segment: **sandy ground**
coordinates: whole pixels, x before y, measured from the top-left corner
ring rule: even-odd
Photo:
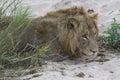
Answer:
[[[44,64],[38,71],[38,73],[32,75],[28,75],[21,78],[20,78],[21,80],[25,79],[25,80],[29,78],[31,80],[120,80],[120,56],[112,55],[107,52],[107,58],[111,59],[109,60],[111,61],[103,62],[95,62],[87,63],[81,62],[78,60],[72,60],[74,61],[67,60],[60,62],[47,62],[45,66]],[[31,6],[31,12],[33,17],[36,17],[45,15],[47,12],[60,9],[66,8],[74,6],[82,6],[86,8],[87,9],[92,9],[96,12],[99,13],[99,24],[100,32],[104,31],[105,30],[109,27],[112,20],[112,18],[116,18],[119,22],[120,20],[120,0],[83,0],[24,0],[26,1],[22,4],[25,6]],[[37,77],[33,77],[36,75],[38,75]]]
[[[47,62],[47,64],[42,66],[38,71],[38,73],[30,75],[25,76],[21,78],[21,80],[25,79],[36,80],[119,80],[120,78],[120,58],[113,55],[109,55],[110,57],[109,56],[110,61],[104,62],[94,62],[88,63],[80,62],[77,60],[72,61],[68,60],[61,62]],[[38,77],[33,77],[36,76]]]

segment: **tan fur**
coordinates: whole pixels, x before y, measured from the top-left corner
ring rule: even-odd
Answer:
[[[40,45],[43,43],[48,42],[52,40],[51,49],[54,53],[54,50],[58,52],[60,50],[65,54],[69,55],[70,56],[77,56],[83,54],[87,55],[88,56],[90,55],[95,56],[98,51],[98,46],[97,41],[98,33],[97,18],[97,14],[89,14],[85,9],[81,7],[82,8],[72,7],[74,8],[62,9],[60,10],[47,13],[45,16],[34,19],[32,23],[30,28],[29,29],[22,38],[22,40],[19,46],[19,49],[23,49],[21,48],[25,47],[26,43],[29,43],[33,45],[35,40],[35,44]],[[54,38],[56,40],[53,40]]]
[[[91,55],[95,55],[98,51],[98,46],[97,42],[98,32],[97,18],[98,14],[89,14],[85,9],[81,7],[82,8],[72,7],[74,8],[70,8],[56,11],[48,13],[47,14],[46,16],[40,18],[40,20],[39,24],[37,28],[37,36],[42,39],[42,42],[51,40],[56,37],[58,36],[57,45],[53,41],[53,45],[58,46],[60,46],[60,48],[62,51],[64,53],[70,56],[77,56],[83,53],[84,54],[88,56]],[[89,39],[85,40],[83,40],[87,38],[83,38],[86,36]]]

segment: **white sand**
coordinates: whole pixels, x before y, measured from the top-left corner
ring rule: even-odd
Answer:
[[[111,58],[111,60],[107,62],[102,63],[96,62],[87,63],[77,62],[76,64],[76,61],[65,61],[57,63],[55,62],[48,62],[48,64],[43,66],[38,72],[38,73],[31,75],[26,76],[21,79],[23,79],[32,78],[29,80],[119,80],[120,78],[120,58],[114,57],[115,58]],[[76,76],[80,73],[81,73],[81,72],[85,74],[85,76],[83,77]],[[39,75],[37,74],[41,75],[35,78],[31,76],[35,75]]]
[[[113,57],[109,57],[110,59],[110,61],[105,62],[101,63],[97,62],[85,63],[79,62],[78,59],[76,64],[76,61],[69,61],[69,60],[57,63],[58,62],[47,62],[47,65],[43,65],[42,69],[40,69],[38,73],[35,74],[40,74],[41,76],[35,78],[29,79],[32,80],[120,80],[120,60],[119,56],[117,56],[113,55]],[[82,6],[86,8],[87,9],[92,9],[96,12],[99,13],[99,24],[100,30],[101,32],[105,30],[109,27],[112,20],[112,18],[116,18],[119,22],[120,20],[120,0],[25,0],[24,4],[22,5],[27,5],[31,6],[31,8],[32,16],[35,17],[42,16],[46,14],[47,12],[64,8],[75,6]],[[82,72],[86,75],[82,78],[82,77],[75,76],[80,73]],[[21,78],[21,80],[24,79],[32,77],[34,75],[29,75]]]

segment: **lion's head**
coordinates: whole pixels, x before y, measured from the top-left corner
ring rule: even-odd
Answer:
[[[61,19],[60,20],[58,23],[58,27],[59,41],[60,45],[64,52],[70,55],[71,56],[76,56],[82,54],[83,56],[83,54],[87,56],[94,57],[97,55],[98,50],[98,46],[97,42],[98,34],[97,17],[97,14],[90,14],[87,12],[82,8],[73,8],[73,11],[72,9],[68,12],[70,15],[69,16],[65,15],[65,17]],[[76,12],[74,15],[75,10]],[[74,13],[72,14],[69,13]]]

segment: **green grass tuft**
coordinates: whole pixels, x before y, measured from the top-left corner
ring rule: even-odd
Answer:
[[[109,36],[102,39],[102,43],[106,45],[110,48],[117,49],[119,50],[120,48],[120,23],[117,23],[116,19],[114,18],[111,25],[111,28],[108,28],[108,30],[104,32],[104,33],[108,35]]]
[[[22,54],[20,52],[16,51],[16,47],[19,43],[21,38],[30,26],[32,21],[31,17],[30,19],[29,16],[30,18],[30,13],[29,8],[26,8],[22,7],[21,2],[24,0],[0,0],[0,70],[9,69],[13,69],[20,70],[26,68],[27,68],[31,65],[37,65],[39,62],[39,56],[41,56],[46,51],[49,46],[47,45],[43,47],[40,49],[36,47],[36,49],[31,52],[31,50],[29,53],[29,51]]]

